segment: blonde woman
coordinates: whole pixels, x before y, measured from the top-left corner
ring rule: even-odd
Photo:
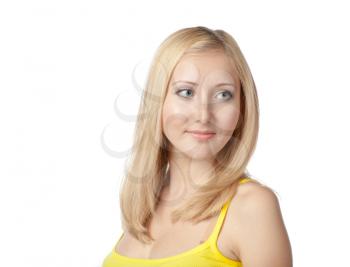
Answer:
[[[277,198],[273,190],[252,178],[246,168],[256,146],[259,124],[259,112],[258,99],[254,81],[247,63],[238,45],[231,35],[222,30],[213,30],[206,27],[198,26],[178,30],[165,39],[156,52],[150,68],[137,119],[132,152],[120,193],[123,233],[112,250],[104,260],[103,267],[141,266],[208,266],[280,267],[292,267],[292,255],[290,243]]]

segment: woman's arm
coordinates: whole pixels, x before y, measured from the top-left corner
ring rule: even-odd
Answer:
[[[237,246],[240,259],[244,267],[292,267],[292,251],[288,235],[283,220],[278,200],[275,194],[270,188],[259,184],[249,185],[244,195],[240,196],[239,202],[237,206],[236,215],[239,232],[237,239]]]

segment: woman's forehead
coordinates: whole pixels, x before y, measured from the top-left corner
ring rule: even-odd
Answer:
[[[212,82],[217,82],[220,80],[221,83],[234,83],[238,82],[238,78],[236,74],[234,66],[229,58],[222,52],[201,52],[203,53],[184,55],[179,61],[174,70],[171,81],[172,83],[180,81],[189,81],[197,83],[201,81]]]

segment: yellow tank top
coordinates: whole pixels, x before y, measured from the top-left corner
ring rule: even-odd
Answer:
[[[229,205],[231,198],[222,206],[218,219],[214,228],[208,239],[203,243],[191,249],[176,255],[170,257],[149,259],[139,258],[132,258],[119,254],[115,249],[117,246],[124,233],[120,237],[116,244],[104,260],[102,267],[129,267],[150,266],[154,267],[158,266],[167,267],[182,267],[186,266],[217,267],[242,267],[242,263],[239,261],[233,260],[223,255],[218,249],[217,244],[217,240]],[[253,180],[250,178],[241,178],[239,184]]]

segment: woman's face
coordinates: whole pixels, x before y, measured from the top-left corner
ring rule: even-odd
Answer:
[[[229,60],[223,52],[214,51],[204,52],[194,55],[184,55],[175,68],[170,81],[162,112],[162,116],[163,132],[170,142],[169,153],[174,152],[184,154],[193,159],[213,159],[218,152],[224,147],[231,137],[239,119],[240,105],[240,92],[239,81]],[[188,131],[208,131],[214,133],[213,135],[195,135]]]

